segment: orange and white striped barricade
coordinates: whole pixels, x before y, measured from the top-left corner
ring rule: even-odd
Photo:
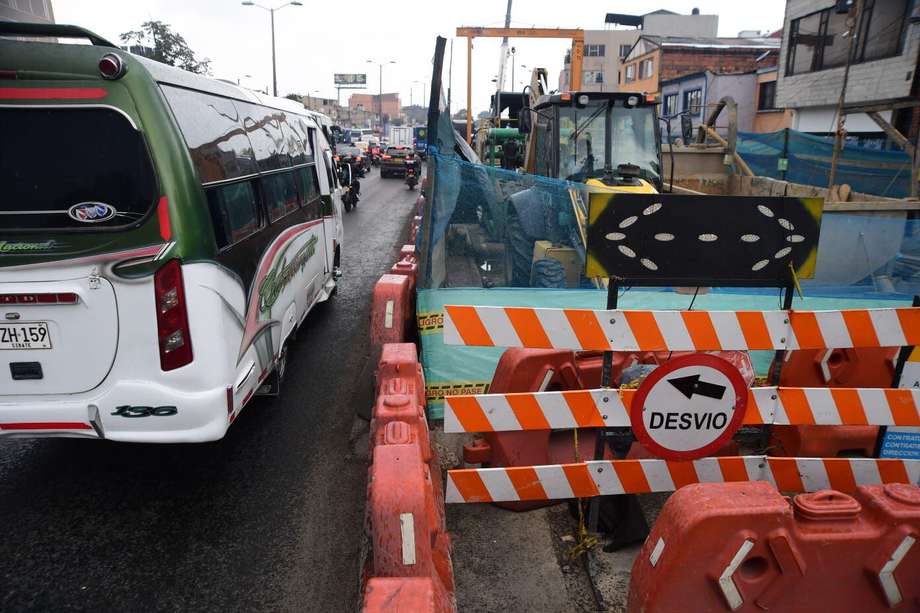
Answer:
[[[894,346],[916,344],[920,336],[920,308],[863,309],[836,311],[767,311],[685,312],[445,306],[445,343],[483,346],[558,347],[612,351],[693,351]],[[698,458],[691,461],[649,460],[599,460],[565,465],[468,469],[448,471],[447,502],[520,501],[673,490],[687,484],[764,480],[785,491],[812,491],[829,487],[847,492],[859,485],[920,482],[920,461],[895,459],[783,458],[751,456],[741,457]],[[462,396],[446,399],[445,432],[484,432],[553,429],[634,427],[631,417],[636,391],[605,388],[591,390]],[[747,389],[742,424],[920,426],[920,391],[913,389],[876,388],[805,388],[766,386]]]

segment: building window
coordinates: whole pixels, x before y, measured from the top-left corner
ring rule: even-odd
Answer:
[[[627,44],[621,44],[619,47],[619,56],[622,60],[628,55],[633,45]]]
[[[631,64],[626,66],[625,75],[625,83],[629,83],[635,80],[635,70],[636,64]]]
[[[671,94],[665,94],[663,102],[663,112],[664,116],[669,117],[676,115],[678,112],[677,106],[678,102],[678,93],[673,93]]]
[[[584,55],[587,57],[605,57],[605,44],[585,44],[585,50]]]
[[[683,92],[683,111],[688,112],[693,115],[700,115],[702,111],[702,89],[698,88],[697,89],[689,90]]]
[[[590,71],[584,71],[583,74],[582,81],[583,85],[596,84],[603,84],[604,80],[604,72],[600,70],[594,71],[588,70]]]
[[[653,77],[654,67],[654,63],[652,59],[645,59],[640,64],[640,79],[645,79]]]
[[[776,81],[771,81],[769,82],[764,82],[759,84],[758,105],[758,110],[761,111],[772,110],[776,109],[775,103],[776,85]]]
[[[847,14],[836,12],[835,7],[831,7],[791,21],[789,30],[786,74],[791,75],[818,71],[846,65],[850,39],[846,36],[847,28]],[[852,62],[857,63],[895,56],[900,53],[908,21],[906,16],[911,0],[864,0],[862,15],[857,30],[856,46]]]

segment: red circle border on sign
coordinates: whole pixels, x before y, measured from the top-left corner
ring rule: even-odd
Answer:
[[[739,370],[725,359],[710,354],[696,353],[675,358],[653,370],[640,385],[630,405],[630,420],[633,432],[640,443],[655,456],[668,460],[683,461],[707,457],[718,450],[728,442],[742,425],[747,406],[748,388]],[[642,415],[645,402],[652,388],[665,377],[676,370],[692,366],[703,366],[712,368],[724,374],[732,384],[736,395],[733,417],[723,432],[715,440],[701,448],[695,450],[677,451],[668,449],[660,445],[652,439],[645,427]]]

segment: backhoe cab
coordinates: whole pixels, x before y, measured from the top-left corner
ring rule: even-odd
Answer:
[[[530,109],[528,95],[524,94],[525,108],[521,111],[520,130],[529,134],[528,142],[527,171],[534,174],[623,191],[649,193],[661,191],[661,154],[655,97],[634,93],[566,92],[541,96]]]

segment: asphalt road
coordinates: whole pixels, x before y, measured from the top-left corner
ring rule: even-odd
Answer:
[[[242,414],[223,440],[212,444],[161,446],[61,439],[0,442],[0,611],[65,610],[353,611],[357,602],[367,468],[366,438],[358,438],[364,424],[355,420],[355,403],[370,401],[370,381],[366,380],[368,314],[373,283],[394,262],[417,196],[398,179],[381,180],[376,169],[362,183],[362,199],[357,209],[345,216],[344,272],[336,298],[309,315],[292,347],[283,394],[277,400],[257,399]]]

